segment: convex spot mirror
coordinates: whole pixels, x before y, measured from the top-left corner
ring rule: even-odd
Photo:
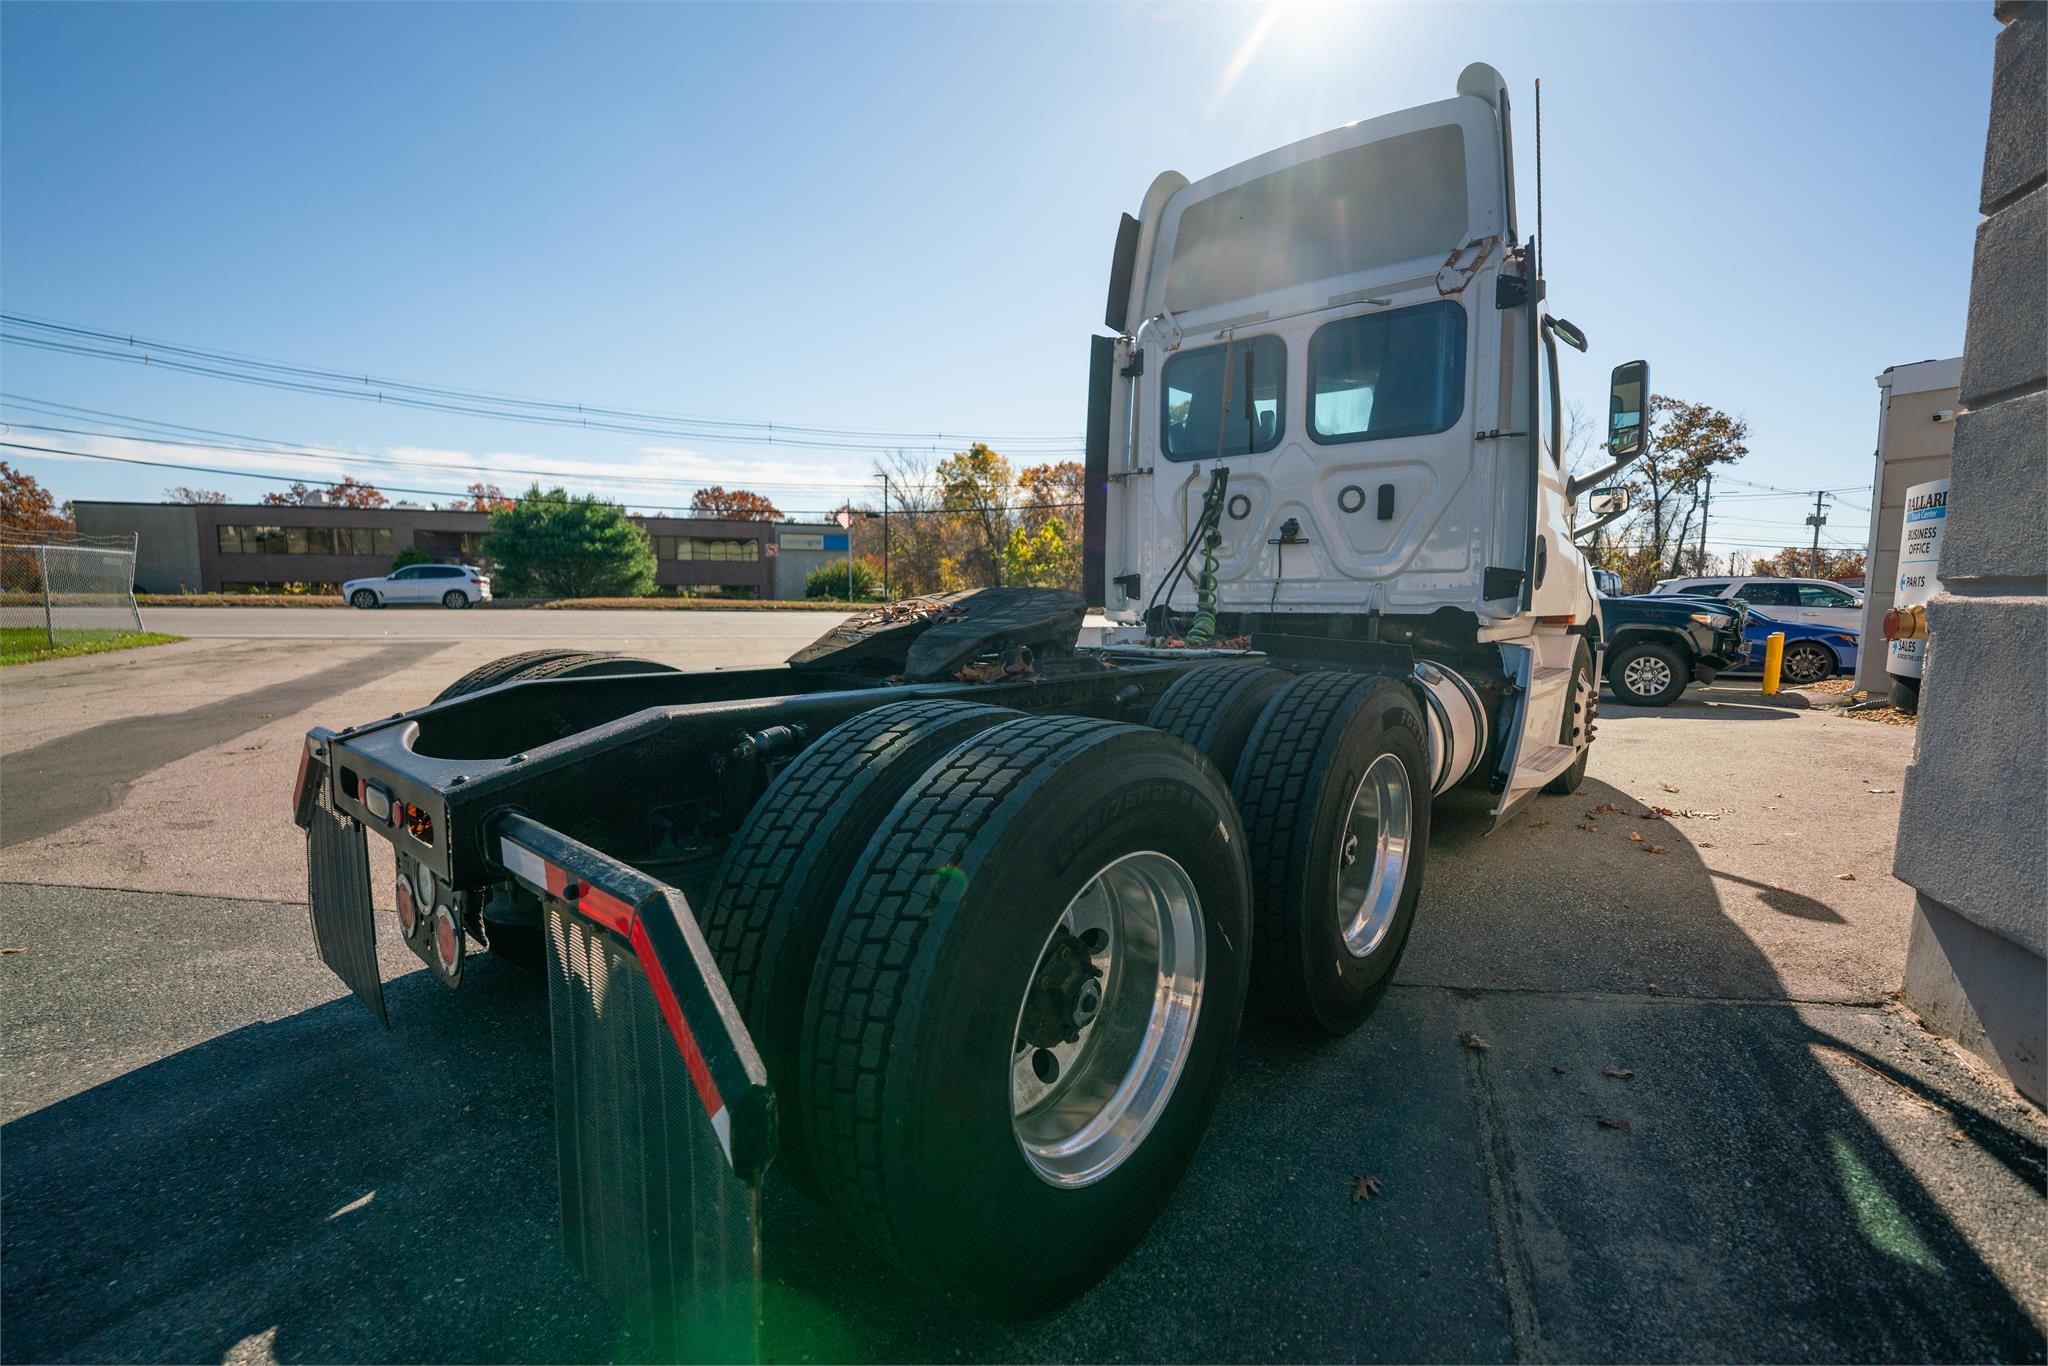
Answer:
[[[1588,496],[1588,508],[1591,513],[1599,516],[1618,515],[1627,511],[1631,504],[1629,489],[1625,485],[1592,489]]]
[[[1631,459],[1642,454],[1646,444],[1646,412],[1649,395],[1649,369],[1646,361],[1631,361],[1615,367],[1611,377],[1609,410],[1610,422],[1607,450],[1610,459]]]

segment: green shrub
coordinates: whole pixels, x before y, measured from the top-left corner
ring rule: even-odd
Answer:
[[[805,598],[817,599],[860,600],[875,596],[880,592],[879,578],[874,568],[861,559],[837,561],[819,566],[805,574]]]

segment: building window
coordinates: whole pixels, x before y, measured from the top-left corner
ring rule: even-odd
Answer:
[[[758,562],[760,541],[752,538],[712,538],[657,535],[651,537],[657,558],[661,560],[727,562]]]
[[[221,525],[217,527],[217,548],[221,554],[372,555],[389,556],[392,552],[392,534],[389,528],[289,527],[247,525]]]
[[[423,529],[414,532],[414,547],[437,557],[454,556],[467,561],[481,558],[484,554],[485,532],[459,532]]]

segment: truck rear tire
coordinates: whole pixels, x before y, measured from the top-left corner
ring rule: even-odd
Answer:
[[[908,701],[875,708],[839,725],[802,752],[768,787],[727,849],[699,921],[761,1056],[772,1086],[794,1098],[804,1010],[821,943],[835,904],[883,819],[924,771],[963,741],[1022,713],[988,705],[941,701]],[[803,1111],[791,1104],[781,1115],[782,1172],[812,1187],[802,1134]]]
[[[1045,1310],[1092,1284],[1141,1237],[1177,1184],[1205,1128],[1238,1027],[1249,967],[1249,884],[1241,826],[1216,768],[1180,740],[1146,728],[1081,717],[1048,716],[1009,721],[963,744],[928,771],[890,813],[835,909],[806,1010],[801,1087],[812,1160],[834,1204],[890,1258],[927,1285],[964,1288],[1011,1310]]]
[[[673,666],[613,653],[555,649],[543,649],[512,654],[489,662],[458,678],[433,699],[437,703],[515,681],[545,678],[564,678],[648,672],[678,672]]]
[[[1626,645],[1617,651],[1607,664],[1607,680],[1618,701],[1630,705],[1656,707],[1668,706],[1683,693],[1690,680],[1690,667],[1677,651],[1667,646],[1651,643]]]
[[[1431,785],[1419,702],[1402,681],[1321,671],[1298,678],[1270,702],[1241,759],[1234,790],[1250,844],[1258,939],[1255,996],[1262,1007],[1304,1028],[1340,1035],[1359,1027],[1383,999],[1403,954],[1422,880],[1430,822]]]
[[[1234,773],[1246,741],[1271,697],[1294,676],[1279,668],[1227,663],[1196,667],[1177,679],[1155,703],[1145,724],[1187,741],[1214,762],[1227,781]]]

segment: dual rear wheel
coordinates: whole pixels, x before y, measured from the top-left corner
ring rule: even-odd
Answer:
[[[830,1202],[898,1265],[931,1285],[966,1288],[1009,1308],[1045,1307],[1091,1284],[1144,1233],[1190,1161],[1213,1106],[1247,995],[1321,1034],[1355,1029],[1385,995],[1412,922],[1429,819],[1425,743],[1413,695],[1396,682],[1228,665],[1192,671],[1161,699],[1148,727],[934,700],[889,704],[821,736],[775,779],[734,841],[702,913],[703,928],[783,1101],[781,1169]]]

